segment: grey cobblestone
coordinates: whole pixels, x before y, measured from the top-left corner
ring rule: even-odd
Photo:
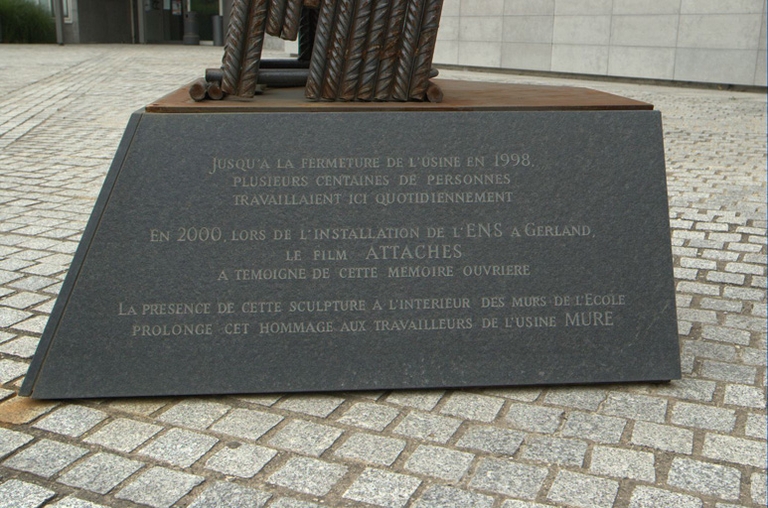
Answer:
[[[457,443],[458,447],[480,450],[492,453],[512,456],[519,448],[524,438],[524,433],[509,430],[486,426],[472,426],[464,433]]]
[[[683,494],[675,493],[656,488],[644,486],[639,486],[634,489],[630,502],[629,508],[666,508],[670,507],[683,508],[701,508],[703,504],[701,499],[691,496]]]
[[[462,478],[469,468],[474,458],[473,454],[448,449],[429,445],[420,445],[411,455],[405,464],[405,469],[414,473],[427,475],[451,481],[457,482]]]
[[[681,458],[677,458],[673,460],[668,479],[669,484],[684,490],[706,495],[715,496],[727,500],[734,500],[739,499],[741,475],[737,469],[730,467]]]
[[[719,508],[765,506],[765,472],[766,306],[766,94],[606,82],[593,83],[536,76],[493,75],[441,69],[441,77],[588,86],[654,103],[664,117],[665,147],[684,379],[668,383],[566,387],[498,387],[456,391],[437,390],[291,395],[271,394],[212,397],[36,402],[14,396],[58,292],[130,112],[219,65],[222,49],[209,46],[70,45],[57,47],[0,44],[0,313],[0,456],[0,488],[22,484],[57,494],[47,502],[61,507],[154,506],[208,504],[222,479],[254,496],[230,497],[238,505],[265,503],[254,492],[273,493],[267,507],[358,506],[352,486],[368,501],[401,506],[489,506],[519,508],[608,504],[612,496],[619,507],[669,506]],[[104,494],[63,483],[64,479],[87,478],[87,467],[108,456],[143,464],[159,461],[140,453],[180,431],[218,442],[190,467],[193,476],[147,464]],[[49,478],[7,467],[4,463],[35,449],[46,440],[90,451]],[[302,456],[306,447],[271,449],[272,439],[304,420],[342,434],[318,459]],[[583,467],[532,460],[530,444],[586,442]],[[476,456],[459,483],[440,476],[439,461],[421,460],[430,449]],[[19,488],[13,498],[12,508],[43,505],[30,489]],[[48,462],[62,461],[68,449],[51,452]],[[106,464],[103,475],[111,479],[115,473]]]
[[[655,483],[655,459],[653,454],[648,452],[642,452],[602,446],[596,446],[592,452],[590,471],[600,475],[610,476],[618,478],[628,478],[651,483]]]
[[[155,439],[139,450],[139,454],[183,468],[188,468],[204,455],[218,442],[216,438],[186,430],[174,428]]]
[[[203,482],[204,478],[199,476],[175,471],[160,467],[154,467],[145,472],[118,492],[115,497],[158,508],[168,508],[199,484]]]
[[[208,487],[188,508],[262,508],[271,497],[269,493],[259,491],[232,483],[220,482]]]
[[[389,508],[398,508],[406,505],[411,496],[422,482],[413,477],[375,469],[366,469],[355,481],[345,493],[343,497],[347,499]]]
[[[513,497],[534,500],[548,474],[546,468],[533,466],[505,460],[489,458],[483,460],[478,467],[469,485],[473,488],[497,493]]]
[[[130,460],[116,455],[105,453],[98,453],[81,462],[61,476],[58,480],[61,483],[102,494],[106,494],[145,465],[141,462]]]
[[[205,467],[212,470],[220,472],[226,475],[237,476],[243,478],[250,478],[255,475],[268,463],[277,455],[276,451],[261,446],[239,443],[233,443],[234,446],[226,446],[214,454],[206,463]]]
[[[71,437],[76,437],[80,436],[107,418],[108,415],[102,411],[82,406],[70,405],[59,409],[44,418],[35,424],[34,427],[43,430]]]
[[[3,465],[12,469],[28,472],[44,478],[49,478],[88,453],[88,449],[45,439],[35,443],[4,461]]]
[[[38,485],[14,479],[12,479],[0,485],[0,508],[37,508],[43,504],[47,500],[52,498],[56,495],[55,491],[44,488]]]
[[[307,421],[296,420],[290,422],[277,433],[270,441],[270,445],[275,447],[293,451],[307,455],[318,456],[331,446],[341,436],[342,430],[324,425],[315,424]]]
[[[619,485],[617,481],[599,478],[563,470],[558,473],[547,497],[550,501],[586,508],[608,508],[612,506],[617,494]]]
[[[406,442],[403,440],[361,433],[357,433],[352,435],[335,453],[338,457],[366,462],[378,465],[389,466],[397,459],[405,448]]]
[[[347,472],[347,468],[338,464],[334,464],[315,459],[303,457],[293,457],[279,470],[269,477],[268,482],[277,485],[288,488],[295,491],[313,495],[322,496],[328,493],[331,489]]]
[[[521,456],[521,458],[551,464],[569,465],[578,467],[582,466],[587,449],[587,442],[574,439],[568,439],[546,436],[530,436],[525,440]]]

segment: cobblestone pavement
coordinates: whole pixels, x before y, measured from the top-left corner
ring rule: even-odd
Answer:
[[[224,507],[397,506],[521,507],[766,507],[766,94],[602,82],[575,82],[654,103],[663,112],[683,371],[683,380],[666,384],[633,384],[604,386],[357,393],[37,402],[15,397],[130,113],[198,76],[220,60],[221,48],[166,46],[0,46],[0,401],[0,507]],[[448,71],[443,76],[531,83],[572,84],[568,80]]]

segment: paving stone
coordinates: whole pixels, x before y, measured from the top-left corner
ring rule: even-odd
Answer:
[[[655,483],[655,459],[653,453],[636,451],[602,446],[596,446],[592,452],[590,472],[600,475],[622,478],[628,478],[651,483]]]
[[[349,437],[339,449],[334,454],[340,458],[357,460],[379,465],[388,466],[395,462],[405,448],[406,444],[404,440],[362,433],[356,433]]]
[[[733,361],[736,357],[736,349],[734,346],[714,343],[707,341],[695,341],[685,340],[683,343],[683,349],[684,353],[688,353],[700,358],[711,358],[720,360]]]
[[[87,449],[46,439],[43,439],[24,449],[3,462],[4,466],[17,470],[31,473],[45,478],[49,478],[88,453]]]
[[[753,367],[721,362],[717,362],[710,360],[706,360],[702,362],[701,374],[704,377],[717,380],[728,381],[736,383],[751,384],[755,383],[756,373],[756,369]]]
[[[592,440],[603,443],[618,443],[622,435],[627,422],[621,418],[606,416],[583,412],[573,412],[568,415],[562,429],[562,435],[566,437],[577,437]]]
[[[413,438],[443,443],[447,442],[456,431],[461,424],[461,420],[453,418],[423,413],[411,412],[394,428],[393,433],[402,435]]]
[[[750,465],[758,468],[766,466],[766,448],[765,441],[758,441],[729,436],[708,433],[705,437],[703,451],[703,455],[712,459],[744,465]]]
[[[727,432],[733,429],[736,421],[736,416],[735,411],[721,408],[683,402],[678,402],[673,408],[671,421],[675,424],[688,427],[700,428],[712,430],[726,431]]]
[[[545,433],[553,433],[559,428],[564,411],[553,408],[538,406],[532,406],[524,404],[512,404],[509,409],[506,416],[506,420],[509,425],[515,428],[526,431]]]
[[[61,408],[34,424],[33,427],[39,429],[71,437],[78,437],[100,423],[109,416],[102,411],[83,406],[75,405],[68,405]]]
[[[0,485],[0,508],[37,508],[47,501],[55,496],[56,492],[31,483],[25,482],[15,479],[11,479]]]
[[[452,507],[473,508],[491,508],[494,502],[493,498],[483,495],[462,490],[452,487],[440,485],[436,485],[429,488],[413,505],[414,508],[448,508]]]
[[[4,343],[0,347],[0,353],[15,356],[22,358],[31,358],[34,354],[37,348],[40,339],[36,337],[23,336],[15,340]]]
[[[98,453],[81,462],[65,473],[58,480],[59,482],[73,487],[80,488],[105,495],[145,465],[138,461],[130,460],[116,455],[105,453]]]
[[[83,500],[75,497],[69,496],[54,504],[49,506],[52,508],[108,508],[106,505],[98,504],[88,501]]]
[[[456,445],[463,448],[468,448],[480,450],[496,454],[500,454],[512,456],[519,448],[523,441],[525,434],[521,432],[485,426],[471,426],[458,441]]]
[[[493,492],[513,497],[534,500],[548,475],[548,470],[543,467],[538,467],[500,459],[488,458],[481,462],[468,486],[473,488]]]
[[[203,482],[204,478],[199,476],[175,471],[160,467],[152,467],[119,491],[114,497],[127,500],[137,503],[151,506],[155,508],[167,508],[171,506],[188,493],[196,486]]]
[[[751,475],[751,482],[750,493],[753,503],[763,506],[767,505],[766,485],[768,482],[768,476],[764,473],[756,472]]]
[[[224,404],[201,400],[186,400],[180,402],[161,414],[157,419],[170,424],[202,430],[207,428],[229,411],[230,407]]]
[[[615,481],[586,475],[565,470],[561,470],[557,475],[553,484],[547,496],[548,500],[569,505],[586,508],[608,508],[612,506],[618,492],[619,484]]]
[[[457,482],[461,479],[468,470],[475,456],[470,453],[461,452],[445,448],[427,445],[420,445],[411,455],[405,464],[405,469],[417,473]]]
[[[9,398],[14,395],[15,395],[15,391],[0,388],[0,401],[3,401]]]
[[[683,429],[669,425],[658,425],[654,423],[646,422],[636,422],[632,434],[631,444],[640,445],[676,453],[692,454],[693,450],[693,432],[687,429]]]
[[[281,498],[274,501],[270,504],[270,508],[321,508],[321,505],[304,501],[294,499],[290,498]]]
[[[399,508],[405,506],[421,483],[419,479],[406,475],[368,468],[361,474],[344,494],[343,498],[388,508]]]
[[[31,313],[7,307],[0,307],[0,328],[8,328],[26,319],[32,315]]]
[[[319,456],[332,445],[343,434],[342,430],[333,427],[322,425],[300,420],[295,420],[290,422],[277,433],[269,442],[269,444],[276,447],[314,456]]]
[[[217,438],[181,429],[174,428],[158,437],[138,451],[139,454],[183,468],[188,468],[203,456],[218,442]]]
[[[271,475],[267,481],[272,484],[281,486],[295,491],[318,496],[325,496],[333,487],[347,472],[347,468],[338,464],[334,464],[315,459],[304,457],[292,457],[283,467]]]
[[[34,439],[33,436],[0,427],[0,458],[2,458],[17,450]]]
[[[577,388],[563,387],[550,389],[546,395],[544,401],[548,404],[562,406],[579,409],[595,411],[605,399],[607,395],[606,391],[601,389],[581,387]]]
[[[427,411],[432,410],[444,395],[445,391],[441,390],[434,391],[394,391],[386,398],[387,402],[398,405],[411,407]]]
[[[271,407],[278,401],[282,398],[282,395],[277,394],[275,395],[266,394],[264,395],[239,395],[234,397],[235,399],[244,401],[250,403],[256,404],[267,407]]]
[[[271,497],[271,494],[231,483],[219,482],[208,488],[196,499],[187,508],[262,508]]]
[[[751,386],[739,385],[728,385],[725,390],[724,399],[725,404],[756,408],[766,407],[766,399],[765,392],[759,388]]]
[[[679,457],[673,460],[668,477],[668,484],[686,491],[713,496],[726,500],[735,500],[739,498],[741,474],[736,468],[703,462]]]
[[[766,428],[768,428],[768,423],[766,419],[766,414],[748,414],[745,430],[746,436],[757,438],[766,438]]]
[[[623,393],[610,393],[601,410],[601,412],[608,415],[622,417],[630,419],[649,421],[659,423],[664,422],[667,406],[667,401],[659,398]]]
[[[381,431],[385,428],[398,416],[399,412],[397,409],[387,406],[365,402],[360,402],[351,407],[338,421],[342,423],[372,430]]]
[[[290,411],[297,412],[323,418],[329,415],[344,402],[344,399],[326,395],[294,395],[283,400],[277,407]]]
[[[703,504],[701,499],[686,495],[646,486],[637,486],[634,490],[630,501],[629,508],[667,508],[671,507],[680,508],[701,508]]]
[[[522,452],[521,458],[551,464],[569,465],[579,467],[583,464],[588,445],[586,441],[545,436],[528,436],[525,441]]]
[[[119,418],[111,422],[84,439],[86,443],[99,445],[125,453],[129,453],[156,434],[162,430],[162,427],[155,425],[128,419]]]
[[[707,339],[743,345],[749,345],[751,338],[749,331],[717,326],[704,326],[702,329],[702,337]]]
[[[151,415],[160,409],[168,405],[168,401],[164,399],[150,398],[144,398],[142,399],[120,399],[111,401],[108,403],[108,407],[119,411],[147,416]]]
[[[490,423],[495,419],[504,404],[504,400],[499,398],[479,395],[461,391],[457,391],[452,393],[441,409],[441,413],[470,420],[475,420]]]
[[[23,424],[31,422],[42,415],[47,413],[59,405],[57,402],[42,401],[21,397],[12,397],[0,403],[0,422],[12,424]]]
[[[255,440],[259,438],[283,420],[283,417],[258,411],[243,409],[235,409],[229,413],[210,428],[210,430],[250,440]]]
[[[226,446],[214,454],[206,463],[205,467],[222,473],[226,475],[237,476],[243,478],[250,478],[257,474],[268,463],[277,455],[277,451],[264,447],[255,445],[239,443],[232,443],[237,446]]]
[[[654,387],[653,393],[677,398],[705,402],[712,401],[717,384],[716,382],[704,380],[686,379],[675,380],[668,383],[661,384]]]
[[[28,369],[28,364],[12,360],[2,359],[0,362],[0,384],[8,383],[9,382],[20,377],[26,373]]]

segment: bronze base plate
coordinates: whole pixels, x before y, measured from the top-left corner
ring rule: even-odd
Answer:
[[[232,113],[255,112],[293,112],[388,111],[520,111],[653,110],[652,104],[586,88],[574,87],[513,84],[435,79],[434,82],[440,86],[445,96],[442,103],[416,102],[374,102],[310,101],[304,98],[304,87],[268,89],[251,99],[230,96],[218,101],[212,100],[196,102],[189,97],[188,86],[179,89],[146,106],[146,113]]]

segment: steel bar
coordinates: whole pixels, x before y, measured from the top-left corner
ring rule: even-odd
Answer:
[[[399,101],[405,101],[409,98],[410,84],[414,60],[417,53],[425,2],[424,0],[409,0],[403,31],[401,37],[401,41],[392,94],[392,99]]]
[[[305,86],[309,72],[308,69],[262,69],[257,80],[260,85],[264,85],[276,88],[289,87],[301,87]]]
[[[242,67],[241,76],[237,91],[237,95],[243,97],[252,97],[255,93],[266,25],[266,13],[268,4],[268,0],[252,0],[251,7],[248,16],[248,30],[246,47]]]
[[[336,0],[324,0],[321,5],[316,31],[305,94],[308,99],[317,100],[320,98],[327,57],[327,49],[329,47],[336,7]]]
[[[299,29],[302,7],[302,0],[287,0],[285,13],[282,30],[280,37],[285,40],[289,40],[293,41],[297,39]]]
[[[426,90],[425,94],[428,101],[432,103],[439,103],[443,101],[444,94],[441,88],[433,82],[429,81]]]
[[[307,63],[311,60],[318,18],[318,11],[312,8],[304,7],[302,9],[299,30],[299,44],[298,61]]]
[[[389,100],[396,67],[400,38],[406,13],[407,0],[392,0],[392,3],[387,31],[382,50],[376,86],[375,99],[384,101]]]
[[[368,30],[370,19],[372,4],[372,0],[357,0],[355,12],[353,18],[351,30],[347,46],[344,68],[340,86],[339,98],[348,101],[354,100],[356,96],[359,80],[361,67],[368,37]]]
[[[189,94],[192,99],[197,102],[204,100],[206,97],[207,84],[205,80],[201,78],[197,80],[191,84],[189,90]]]
[[[237,90],[238,83],[240,78],[243,50],[246,35],[246,26],[248,18],[249,4],[249,0],[233,0],[223,58],[222,59],[222,68],[223,72],[222,87],[225,93],[234,94]]]
[[[279,37],[282,31],[284,20],[287,0],[269,0],[269,7],[267,17],[267,22],[266,33],[272,36]]]
[[[345,56],[347,44],[349,37],[355,0],[338,0],[339,5],[337,9],[336,20],[331,41],[323,83],[321,95],[323,99],[330,100],[335,100],[338,96],[340,83],[342,76]]]
[[[222,82],[224,74],[222,68],[207,68],[205,71],[205,80],[210,83],[216,81]]]
[[[434,52],[442,7],[443,0],[426,0],[426,4],[424,8],[424,13],[419,41],[417,47],[417,53],[413,65],[410,81],[410,89],[408,97],[413,100],[424,100],[428,84],[429,74],[431,70],[432,57]]]
[[[221,85],[219,81],[212,81],[207,83],[207,95],[209,99],[216,100],[221,100],[224,98],[224,94],[221,88]]]
[[[357,99],[367,101],[372,100],[374,95],[378,70],[386,28],[389,20],[390,0],[374,0],[368,38],[366,42],[366,48],[359,79],[359,85],[357,95]]]

